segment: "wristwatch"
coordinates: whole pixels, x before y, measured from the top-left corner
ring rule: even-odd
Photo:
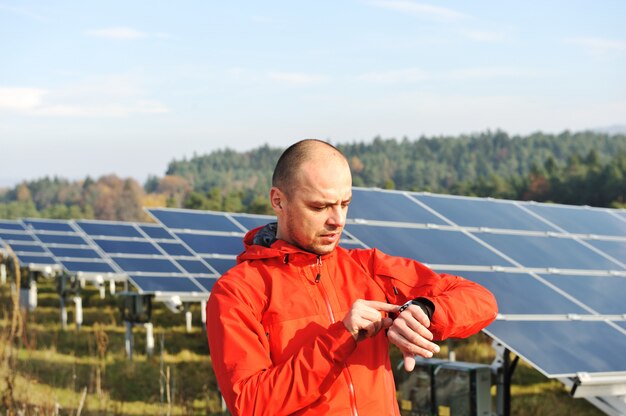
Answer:
[[[431,320],[435,308],[433,303],[429,299],[425,298],[416,298],[410,300],[402,305],[397,313],[398,315],[405,310],[411,305],[416,305],[420,307],[428,317]]]

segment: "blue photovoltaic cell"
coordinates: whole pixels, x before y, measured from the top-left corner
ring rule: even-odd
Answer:
[[[619,372],[626,371],[626,361],[623,354],[626,349],[626,336],[604,322],[584,321],[503,321],[497,320],[487,327],[486,331],[504,342],[515,352],[532,363],[550,377],[572,376],[579,372]]]
[[[348,211],[348,218],[355,219],[362,219],[382,221],[404,222],[429,224],[446,224],[443,220],[428,211],[406,196],[400,193],[371,190],[367,190],[353,189],[352,198]]]
[[[15,253],[21,265],[30,264],[53,265],[57,264],[55,260],[51,256],[47,255],[35,255]]]
[[[110,240],[94,239],[94,242],[106,252],[112,254],[130,254],[153,255],[163,255],[154,245],[149,242],[143,241],[117,240]]]
[[[40,253],[44,253],[46,252],[44,248],[43,247],[39,245],[27,244],[11,243],[10,245],[13,251],[16,252],[23,252]]]
[[[445,273],[461,276],[482,285],[491,291],[497,299],[499,313],[504,314],[567,314],[574,313],[581,314],[590,313],[584,309],[530,275],[519,273],[487,272],[448,271]]]
[[[136,258],[116,257],[112,257],[112,260],[123,270],[127,272],[144,272],[148,273],[152,272],[165,273],[183,273],[171,261],[166,259],[146,258]]]
[[[202,258],[215,269],[221,276],[225,273],[230,269],[236,265],[236,259],[212,258],[204,257],[206,258]]]
[[[143,292],[151,293],[154,292],[175,292],[179,293],[202,292],[203,290],[189,278],[185,277],[173,277],[151,276],[143,276],[131,275],[130,278],[134,285]]]
[[[162,227],[158,225],[141,225],[140,227],[142,231],[144,231],[150,238],[155,239],[175,239],[167,230]]]
[[[53,221],[39,220],[23,220],[24,223],[30,226],[33,230],[48,231],[74,232],[76,231],[66,222]]]
[[[512,258],[525,267],[534,268],[553,268],[595,270],[621,270],[618,265],[603,257],[573,239],[554,237],[477,233],[476,236]]]
[[[506,261],[461,232],[426,229],[404,228],[372,226],[357,224],[351,224],[346,227],[350,233],[370,247],[379,249],[388,254],[414,259],[425,263],[447,265],[490,265],[511,266]]]
[[[242,232],[237,226],[222,214],[218,214],[205,212],[195,212],[190,210],[186,211],[180,210],[170,210],[150,209],[150,213],[156,217],[166,228],[173,229],[183,229],[228,232]]]
[[[20,233],[6,232],[0,231],[0,239],[2,239],[6,241],[36,241],[28,234],[24,233]]]
[[[23,226],[19,223],[16,221],[11,221],[5,220],[7,221],[0,220],[0,230],[14,230],[23,231],[25,230]]]
[[[232,214],[231,216],[238,222],[248,230],[251,230],[258,227],[263,226],[269,223],[276,222],[276,217],[258,216],[253,216]]]
[[[605,210],[566,206],[561,205],[539,204],[523,204],[526,208],[550,221],[570,233],[583,234],[591,234],[613,236],[622,236],[626,235],[626,223],[615,217]]]
[[[177,259],[176,262],[180,264],[188,273],[195,274],[213,274],[215,273],[211,270],[199,260],[183,260]]]
[[[49,234],[36,233],[37,237],[45,244],[55,244],[78,245],[89,245],[82,237],[74,235]]]
[[[100,223],[93,222],[77,221],[77,223],[82,230],[89,235],[94,236],[123,237],[145,238],[130,224],[108,223],[104,222]]]
[[[340,241],[339,246],[340,246],[347,249],[351,249],[364,248],[364,246],[360,243],[356,241],[345,240],[341,240],[343,241]]]
[[[177,233],[178,238],[186,243],[191,249],[200,254],[213,254],[236,255],[240,254],[244,249],[242,236],[226,236],[199,234],[182,233]]]
[[[601,314],[626,314],[626,277],[612,276],[590,276],[548,275],[542,275],[542,277],[569,294]]]
[[[181,244],[179,243],[157,243],[168,255],[173,256],[194,256],[194,254],[192,253]]]
[[[83,272],[86,273],[115,273],[115,271],[109,264],[101,262],[75,261],[63,260],[61,262],[62,264],[68,272],[73,273]]]
[[[459,226],[470,227],[481,227],[535,231],[556,231],[553,227],[527,213],[513,203],[499,202],[475,198],[461,198],[426,195],[415,195],[415,197]]]
[[[626,263],[626,241],[618,241],[596,240],[584,240],[588,243],[594,247],[602,251],[622,263]]]
[[[213,286],[217,280],[217,278],[196,278],[195,280],[203,286],[207,291],[211,291]]]
[[[91,249],[83,248],[54,247],[47,247],[53,255],[57,257],[78,258],[84,258],[99,259],[100,257],[98,253]]]

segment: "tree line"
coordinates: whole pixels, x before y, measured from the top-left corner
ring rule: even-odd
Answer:
[[[489,132],[453,137],[422,137],[415,139],[375,138],[369,142],[333,143],[346,155],[353,173],[353,184],[357,186],[487,197],[609,207],[626,207],[626,135],[611,135],[589,131],[572,133],[567,131],[557,135],[538,133],[525,136],[510,136],[502,131]],[[163,177],[152,176],[142,185],[132,178],[121,178],[111,175],[74,181],[56,177],[23,182],[12,188],[0,192],[0,218],[38,217],[67,219],[74,218],[94,218],[103,220],[148,221],[143,207],[176,207],[235,212],[272,213],[267,197],[271,183],[271,174],[278,158],[284,149],[264,145],[252,150],[243,152],[226,149],[171,162]]]

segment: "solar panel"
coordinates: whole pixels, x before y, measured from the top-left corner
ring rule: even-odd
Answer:
[[[169,292],[176,293],[195,293],[193,292],[205,293],[204,288],[192,279],[186,277],[178,276],[140,275],[130,275],[129,279],[133,285],[139,289],[141,293]]]
[[[117,254],[129,254],[152,255],[162,255],[161,251],[150,242],[148,241],[122,240],[106,240],[95,238],[92,240],[105,252],[112,255]]]
[[[172,256],[187,256],[192,257],[195,255],[190,251],[183,245],[179,243],[175,242],[160,242],[162,243],[157,243],[159,247],[163,250],[168,254]]]
[[[526,212],[513,203],[508,201],[461,197],[414,194],[415,198],[460,226],[467,227],[479,227],[534,231],[555,231],[555,228]]]
[[[2,220],[0,223],[0,241],[4,247],[11,247],[20,265],[34,269],[51,270],[51,267],[58,266],[58,264],[53,257],[35,238],[32,234],[23,224],[18,221]]]
[[[611,314],[620,315],[626,313],[626,277],[622,276],[607,276],[563,275],[559,274],[547,275],[540,276],[573,297],[579,299],[598,313],[610,315]]]
[[[243,235],[229,236],[206,234],[201,234],[181,232],[176,232],[176,236],[191,248],[196,253],[201,255],[206,254],[239,255],[242,252],[244,248],[242,240]]]
[[[240,224],[247,230],[251,230],[258,227],[264,226],[269,223],[276,222],[276,217],[270,216],[261,215],[243,214],[231,214],[231,217]]]
[[[168,229],[194,230],[207,231],[234,232],[241,232],[242,230],[238,227],[224,215],[220,214],[187,210],[177,210],[151,209],[149,212]]]
[[[142,234],[137,229],[133,224],[127,224],[112,222],[108,222],[100,221],[102,222],[90,221],[77,221],[76,224],[87,234],[93,237],[103,236],[104,237],[115,237],[138,238],[143,238]]]
[[[585,321],[507,321],[497,320],[486,329],[487,333],[500,340],[505,340],[514,352],[523,357],[548,377],[572,377],[581,372],[595,373],[618,372],[626,372],[626,361],[623,356],[623,351],[626,351],[626,336],[605,322]]]
[[[438,270],[438,272],[444,272],[455,275],[459,274],[468,279],[480,284],[490,290],[497,299],[500,314],[584,314],[590,312],[568,298],[565,294],[559,293],[530,274],[524,273],[518,273],[462,271],[463,272],[454,271]]]
[[[376,247],[387,253],[403,257],[412,258],[428,264],[451,265],[460,265],[509,266],[513,265],[491,251],[462,232],[456,231],[397,227],[375,226],[360,224],[350,224],[345,228],[363,243],[370,247]]]
[[[603,240],[584,240],[589,244],[607,254],[617,261],[621,263],[623,268],[626,263],[626,240],[619,241]]]
[[[142,231],[146,233],[147,236],[153,239],[175,239],[166,229],[159,225],[151,225],[143,224],[138,226]]]
[[[541,236],[477,233],[476,236],[524,266],[531,268],[554,268],[591,270],[595,269],[604,270],[625,270],[614,262],[586,247],[574,239],[555,236]]]
[[[120,272],[107,257],[102,254],[99,250],[80,229],[73,221],[59,220],[23,219],[22,223],[42,245],[67,272],[72,275],[80,274],[82,278],[89,279],[94,278],[99,279],[125,280]]]
[[[405,222],[427,224],[446,224],[443,220],[415,202],[415,201],[401,193],[378,190],[367,190],[355,188],[352,195],[353,197],[348,212],[348,217],[352,219],[362,219],[380,221],[384,221]]]
[[[522,206],[530,211],[546,219],[569,233],[582,234],[590,234],[612,236],[626,236],[626,221],[625,221],[609,213],[611,212],[605,209],[580,207],[548,204],[534,204],[526,203]]]

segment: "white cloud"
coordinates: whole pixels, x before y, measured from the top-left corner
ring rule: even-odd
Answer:
[[[146,94],[132,77],[126,76],[108,76],[90,78],[74,84],[52,89],[45,89],[29,87],[0,87],[0,113],[5,112],[39,116],[116,117],[128,116],[134,114],[151,114],[168,112],[169,110],[163,103],[146,97]]]
[[[0,10],[2,10],[26,17],[36,20],[41,21],[45,21],[49,20],[42,15],[38,13],[34,12],[29,8],[23,7],[18,7],[8,6],[0,3]]]
[[[595,37],[576,37],[564,39],[568,43],[584,47],[586,49],[590,52],[596,54],[606,54],[618,52],[626,52],[626,41]]]
[[[371,5],[394,10],[415,15],[422,18],[443,21],[456,21],[468,18],[469,16],[463,13],[451,9],[438,6],[434,6],[429,4],[419,3],[407,0],[374,0],[370,2]]]
[[[432,78],[432,75],[426,71],[416,68],[409,68],[407,69],[393,70],[370,72],[362,74],[357,77],[358,80],[367,82],[389,84],[395,83],[416,82],[427,80]]]
[[[502,32],[485,31],[468,30],[464,31],[461,31],[461,35],[471,40],[479,42],[492,43],[500,43],[504,42],[508,40],[508,35]]]
[[[303,73],[295,72],[270,72],[268,75],[271,80],[291,85],[302,86],[315,85],[323,83],[328,81],[328,78],[326,76],[318,74]]]
[[[364,73],[355,77],[360,81],[382,84],[413,83],[436,80],[445,81],[457,81],[483,79],[506,78],[522,78],[535,77],[540,75],[537,71],[513,67],[477,67],[475,68],[464,68],[452,70],[432,72],[423,70],[418,68],[411,68]]]
[[[106,28],[86,31],[87,35],[97,37],[120,40],[125,40],[134,39],[145,38],[149,36],[149,34],[132,28],[126,27],[113,27],[109,28]]]
[[[42,104],[45,93],[46,94],[45,90],[36,88],[12,87],[0,87],[0,111],[4,110],[17,111],[25,111],[32,110],[38,107]]]

